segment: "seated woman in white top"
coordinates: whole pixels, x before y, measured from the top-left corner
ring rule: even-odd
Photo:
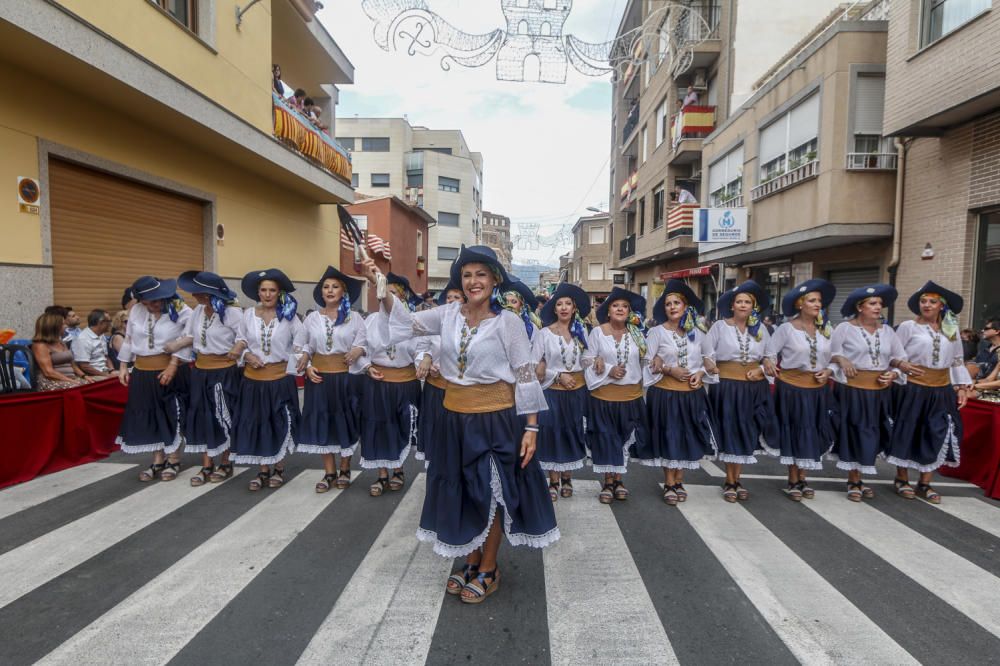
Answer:
[[[965,404],[973,382],[963,362],[963,349],[956,316],[963,308],[964,302],[960,295],[929,281],[908,299],[908,306],[918,319],[901,323],[896,333],[909,363],[913,365],[900,388],[896,406],[896,421],[887,455],[888,462],[897,466],[895,485],[898,494],[910,500],[917,494],[932,503],[940,503],[941,495],[929,485],[933,472],[943,465],[958,466],[963,432],[959,411]],[[916,492],[909,486],[908,469],[915,469],[920,475]]]
[[[627,500],[629,493],[621,479],[633,449],[645,447],[648,436],[647,416],[643,396],[643,368],[646,362],[647,345],[639,324],[646,307],[645,298],[616,286],[597,310],[596,316],[600,325],[591,331],[583,361],[586,382],[591,393],[588,403],[588,439],[593,471],[604,474],[604,484],[598,498],[601,503],[608,504],[615,500]]]

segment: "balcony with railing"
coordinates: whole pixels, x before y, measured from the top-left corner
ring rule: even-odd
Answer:
[[[818,177],[819,171],[819,159],[814,159],[785,173],[778,173],[751,190],[751,201],[755,202],[759,200],[793,186],[801,182]]]
[[[693,233],[693,227],[694,211],[702,206],[697,203],[689,203],[687,204],[676,204],[669,209],[667,215],[667,239],[670,240],[683,236],[692,237]]]
[[[638,172],[634,170],[622,185],[619,191],[621,208],[626,208],[635,201],[636,192],[638,184]]]
[[[626,146],[630,139],[633,135],[638,125],[640,113],[639,104],[637,101],[631,108],[627,116],[625,123],[623,127],[621,140],[622,146]]]
[[[893,171],[897,169],[898,157],[897,153],[848,153],[846,169],[854,171],[866,170],[887,171]]]
[[[276,94],[272,92],[273,118],[273,135],[286,146],[294,150],[310,161],[346,182],[350,184],[352,172],[351,156],[338,142],[316,126],[305,116]]]
[[[673,30],[682,40],[691,45],[691,57],[684,58],[678,57],[673,58],[672,75],[675,79],[694,69],[708,68],[718,57],[721,51],[720,31],[722,8],[720,0],[699,0],[689,4],[687,11],[681,12]]]
[[[421,187],[409,187],[404,189],[404,201],[408,204],[418,207],[423,208],[424,202],[424,189]]]
[[[634,233],[620,240],[619,251],[619,259],[626,259],[635,255],[636,249],[636,234]]]
[[[671,121],[670,130],[673,153],[671,160],[672,164],[690,163],[700,156],[702,148],[702,139],[707,136],[714,130],[716,106],[703,105],[689,105],[673,116]]]

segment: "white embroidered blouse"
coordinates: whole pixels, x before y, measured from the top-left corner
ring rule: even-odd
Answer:
[[[765,356],[770,337],[766,328],[762,324],[759,330],[762,338],[758,341],[748,330],[741,332],[738,327],[722,319],[714,323],[706,337],[704,349],[704,356],[716,362],[736,361],[745,364],[759,364]]]
[[[473,328],[468,327],[460,303],[453,303],[413,314],[394,296],[392,309],[388,319],[389,342],[398,344],[415,336],[441,336],[441,342],[439,362],[441,375],[449,382],[465,386],[501,382],[514,384],[516,408],[519,414],[536,413],[547,409],[543,391],[535,375],[535,369],[531,359],[531,348],[522,319],[504,309],[497,316],[486,319]]]
[[[242,309],[236,306],[227,306],[224,313],[225,321],[220,321],[219,314],[214,312],[210,317],[205,317],[206,305],[197,305],[192,313],[183,336],[192,338],[194,351],[199,354],[225,355],[231,350],[235,343],[243,315]]]
[[[184,335],[193,313],[192,309],[184,304],[178,313],[178,320],[173,322],[166,311],[157,316],[152,315],[142,303],[137,303],[130,311],[124,341],[118,355],[120,362],[133,362],[137,356],[153,356],[165,353],[164,345]],[[187,347],[172,354],[182,362],[187,363],[194,359],[191,347]]]
[[[418,363],[430,346],[429,337],[410,338],[394,343],[390,340],[389,316],[380,310],[368,316],[365,322],[367,333],[367,359],[368,363],[391,368],[400,368]]]
[[[850,321],[845,321],[837,326],[831,338],[831,356],[842,356],[851,362],[859,370],[885,371],[889,369],[892,359],[905,360],[905,353],[898,337],[890,326],[884,324],[872,334],[860,326],[854,324]],[[832,377],[838,382],[846,384],[847,378],[839,364],[833,362],[831,366],[834,372]]]
[[[547,327],[537,330],[531,342],[532,346],[532,359],[535,364],[545,362],[545,377],[541,384],[543,389],[549,388],[555,381],[560,373],[567,372],[578,372],[583,370],[582,362],[585,351],[581,346],[576,338],[572,338],[568,341]]]
[[[939,331],[934,331],[930,326],[910,320],[899,325],[896,333],[907,359],[910,363],[933,369],[949,368],[951,384],[958,386],[972,385],[972,379],[964,363],[962,342],[958,335],[955,340],[950,340]],[[905,384],[906,376],[900,375],[899,382]]]
[[[276,316],[266,325],[264,320],[257,316],[254,307],[249,307],[244,310],[236,342],[246,342],[248,352],[253,354],[265,364],[281,362],[287,363],[287,374],[295,374],[295,361],[296,341],[302,339],[304,327],[302,323],[294,315],[291,320],[279,320]]]
[[[351,312],[342,324],[336,326],[335,318],[331,318],[318,311],[312,311],[304,320],[300,336],[295,340],[295,344],[311,356],[315,354],[327,355],[345,354],[355,347],[367,348],[367,332],[365,321],[358,312]],[[351,374],[362,374],[368,363],[363,356],[348,368]]]
[[[704,370],[704,356],[707,352],[706,345],[706,334],[698,329],[694,329],[694,340],[690,340],[684,331],[672,331],[661,325],[657,325],[647,333],[647,363],[643,373],[644,385],[651,386],[662,379],[664,373],[652,373],[651,366],[654,358],[660,356],[664,368],[683,367],[693,374]],[[714,383],[715,375],[704,374],[703,382]]]
[[[832,335],[830,340],[817,331],[812,338],[805,331],[795,328],[789,321],[779,326],[769,340],[766,352],[766,356],[773,361],[777,362],[777,357],[781,356],[781,368],[786,369],[793,369],[811,372],[819,372],[830,367]]]
[[[588,348],[584,353],[582,364],[585,369],[585,376],[589,390],[594,390],[608,384],[631,385],[643,382],[643,367],[646,362],[630,333],[626,330],[618,341],[611,335],[606,335],[598,325],[588,335]],[[625,375],[620,379],[611,379],[610,372],[615,365],[625,367]],[[595,362],[599,356],[604,362],[604,373],[596,373]]]

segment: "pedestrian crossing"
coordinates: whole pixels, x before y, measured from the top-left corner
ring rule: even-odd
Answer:
[[[405,491],[369,498],[364,474],[347,491],[312,492],[319,471],[289,468],[283,489],[248,493],[242,468],[227,482],[193,488],[187,483],[195,468],[185,469],[176,481],[154,483],[122,496],[128,465],[97,463],[0,492],[0,532],[17,544],[0,555],[0,664],[86,664],[245,663],[255,655],[264,663],[425,664],[512,660],[558,664],[692,664],[701,663],[906,664],[977,659],[977,663],[1000,663],[1000,563],[1000,505],[966,491],[947,496],[939,507],[882,494],[873,502],[849,503],[841,492],[817,490],[816,499],[795,504],[782,498],[771,480],[749,481],[751,502],[726,505],[709,475],[689,475],[689,501],[671,509],[660,501],[656,470],[629,473],[632,499],[609,507],[598,504],[599,481],[577,478],[575,496],[554,505],[563,538],[545,551],[501,549],[501,588],[480,607],[468,607],[444,593],[444,582],[454,565],[414,538],[427,477],[411,464]],[[64,506],[78,493],[102,494],[109,498],[104,504],[41,535],[21,538],[25,516]]]

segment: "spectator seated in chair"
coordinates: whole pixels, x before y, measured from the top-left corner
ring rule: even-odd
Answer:
[[[73,359],[85,375],[103,379],[111,376],[111,364],[108,357],[108,346],[103,337],[110,331],[111,319],[107,312],[96,308],[88,316],[88,326],[71,344]]]
[[[32,342],[32,350],[37,369],[37,387],[39,391],[55,390],[75,387],[88,382],[88,378],[73,360],[73,354],[62,338],[64,319],[61,315],[53,314],[42,314],[36,321],[35,332]]]

